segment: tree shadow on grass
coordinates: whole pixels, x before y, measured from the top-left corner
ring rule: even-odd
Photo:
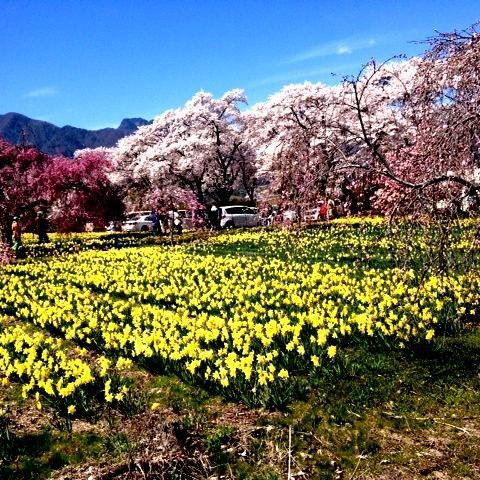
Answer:
[[[416,344],[401,350],[395,349],[389,350],[366,346],[350,347],[336,363],[325,370],[313,380],[313,401],[323,409],[330,417],[329,421],[341,424],[352,421],[360,414],[374,408],[387,408],[398,414],[416,415],[420,416],[432,414],[443,408],[456,407],[469,410],[478,407],[480,399],[480,328],[469,333]]]
[[[91,433],[83,433],[70,435],[65,432],[55,432],[49,429],[45,429],[40,432],[26,434],[13,437],[8,461],[0,465],[0,479],[5,480],[36,480],[49,478],[52,472],[67,465],[81,462],[88,458],[96,458],[104,451],[103,440],[98,435]]]

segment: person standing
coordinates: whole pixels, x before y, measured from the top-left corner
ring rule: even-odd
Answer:
[[[39,211],[37,215],[37,231],[39,243],[47,243],[49,242],[49,238],[47,233],[48,231],[48,222],[44,212],[43,211]]]
[[[334,211],[335,207],[334,200],[330,197],[329,197],[326,202],[327,208],[326,213],[327,211],[327,216],[326,220],[331,220],[336,217],[334,217]]]
[[[215,230],[219,229],[220,225],[219,216],[219,210],[217,206],[216,205],[212,205],[210,209],[208,214],[211,230]]]
[[[183,229],[182,220],[180,215],[176,207],[173,211],[172,220],[173,218],[173,227],[178,235],[182,234]]]
[[[159,212],[158,213],[159,218],[160,234],[165,235],[167,235],[168,231],[168,225],[169,223],[168,214],[165,210],[165,208],[161,208]]]
[[[18,217],[14,217],[11,228],[12,228],[12,236],[13,240],[12,249],[14,252],[16,257],[21,257],[23,252],[22,235],[21,226]]]
[[[160,234],[160,228],[161,230],[160,223],[160,219],[158,214],[157,211],[153,210],[152,210],[151,214],[152,230],[154,235],[157,236]]]
[[[21,244],[21,234],[22,236],[21,228],[18,217],[14,217],[13,219],[12,226],[12,234],[14,242],[20,242]]]
[[[328,220],[328,203],[325,199],[325,201],[321,202],[319,209],[319,216],[321,220]]]
[[[334,218],[340,218],[344,216],[343,205],[341,201],[337,198],[334,202]]]

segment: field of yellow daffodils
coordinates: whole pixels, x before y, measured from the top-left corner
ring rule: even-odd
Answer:
[[[442,276],[408,265],[400,268],[394,259],[396,239],[383,234],[386,227],[379,221],[371,220],[297,232],[279,231],[239,231],[215,236],[205,241],[177,246],[148,246],[85,252],[17,263],[0,269],[0,383],[21,383],[23,395],[34,398],[39,409],[44,403],[55,404],[66,417],[85,407],[86,398],[93,395],[108,403],[120,402],[129,391],[121,373],[134,365],[161,373],[173,373],[188,381],[253,402],[276,390],[281,390],[296,378],[320,375],[324,366],[335,362],[345,349],[361,342],[393,348],[408,348],[413,343],[427,342],[448,330],[450,324],[476,318],[480,308],[480,276],[475,268]],[[413,244],[421,260],[423,243]]]

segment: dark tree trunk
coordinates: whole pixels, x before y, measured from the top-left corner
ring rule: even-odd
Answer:
[[[216,190],[215,194],[216,200],[217,200],[219,205],[227,205],[233,192],[233,190],[232,189],[224,188],[220,188]]]
[[[350,213],[353,215],[357,215],[359,212],[358,199],[356,194],[355,193],[348,185],[348,184],[343,183],[341,187],[342,194],[344,195],[345,199],[349,200],[350,206]]]
[[[7,215],[2,216],[0,223],[0,229],[1,241],[8,244],[8,245],[12,245],[12,219],[10,215],[6,214]]]

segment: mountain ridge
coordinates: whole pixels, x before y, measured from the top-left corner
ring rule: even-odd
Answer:
[[[117,128],[110,127],[92,130],[67,125],[60,127],[46,121],[33,119],[22,114],[14,112],[0,114],[0,136],[9,142],[15,144],[27,143],[33,145],[43,152],[53,155],[64,155],[72,158],[76,150],[85,148],[112,147],[122,138],[135,132],[139,127],[152,122],[139,117],[123,119]]]

